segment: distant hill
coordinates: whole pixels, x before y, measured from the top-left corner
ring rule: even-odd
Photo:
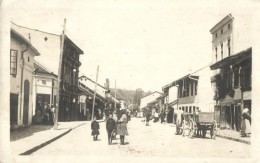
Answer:
[[[118,99],[122,99],[126,100],[127,105],[132,104],[138,105],[137,104],[137,100],[135,99],[139,99],[144,96],[152,92],[146,92],[142,91],[139,87],[139,89],[135,90],[119,89],[116,90],[117,92],[116,98]],[[114,98],[115,94],[115,90],[114,88],[110,88],[111,92],[111,94]],[[140,91],[141,90],[141,93],[137,95],[136,91]],[[134,97],[137,96],[139,97]]]

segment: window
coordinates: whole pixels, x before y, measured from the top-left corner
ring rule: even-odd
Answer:
[[[191,82],[191,96],[193,96],[193,86],[194,82]]]
[[[189,113],[192,113],[192,108],[193,107],[189,106]]]
[[[238,88],[239,86],[239,68],[238,68],[234,70],[234,88]]]
[[[28,55],[28,62],[30,62],[30,57]]]
[[[215,38],[217,38],[218,34],[216,32],[215,34]]]
[[[221,43],[221,59],[223,59],[223,43]]]
[[[217,47],[215,47],[215,57],[217,63]]]
[[[198,82],[196,80],[195,85],[195,95],[197,95],[197,86]]]
[[[18,51],[16,50],[12,50],[11,48],[10,53],[10,75],[13,75],[13,77],[16,77],[17,73],[17,63]]]
[[[232,55],[231,54],[230,39],[228,39],[228,46],[227,44],[228,48],[228,56]]]
[[[221,34],[223,34],[223,29],[221,29]]]
[[[186,82],[186,90],[187,94],[186,92],[187,96],[189,96],[189,83],[187,79]]]
[[[45,85],[46,85],[46,80],[42,80],[42,84]]]
[[[230,29],[231,25],[229,23],[228,25],[228,29]]]

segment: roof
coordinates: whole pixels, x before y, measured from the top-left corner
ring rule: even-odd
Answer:
[[[79,82],[79,90],[85,94],[90,96],[90,97],[94,98],[94,91],[85,85],[83,83]],[[96,97],[97,99],[105,101],[107,99],[104,98],[96,92]]]
[[[223,59],[210,66],[211,70],[214,70],[222,67],[226,65],[233,65],[238,64],[248,59],[251,59],[252,57],[252,47],[251,47],[247,49],[238,53],[235,55],[230,56]]]
[[[36,56],[39,56],[40,54],[37,50],[31,43],[32,42],[30,42],[18,32],[12,28],[11,29],[11,36],[12,36],[27,44],[31,49],[35,52]]]
[[[30,28],[21,26],[16,24],[12,22],[11,27],[20,33],[27,41],[32,43],[37,50],[41,53],[41,56],[33,58],[42,65],[55,74],[58,74],[58,70],[60,57],[61,49],[60,50],[61,42],[61,36],[55,34],[42,31],[35,29]],[[74,42],[73,43],[69,37],[65,35],[65,41],[67,46],[69,46],[74,49],[77,54],[83,52],[83,51],[76,46]],[[51,60],[51,65],[50,63]]]
[[[163,95],[163,94],[157,91],[155,91],[151,93],[140,98],[141,99],[151,95],[155,93],[159,93],[159,94]]]
[[[233,20],[234,19],[232,15],[230,14],[225,17],[220,21],[213,27],[212,27],[210,31],[212,35],[212,33],[213,33],[218,29],[224,24],[230,20]]]
[[[188,74],[170,83],[166,85],[162,88],[164,90],[173,86],[178,85],[177,82],[186,78],[188,78],[197,80],[200,78],[198,77],[200,76],[196,75],[195,74],[205,68],[209,67],[209,65],[208,65],[206,66],[205,66],[195,71],[190,74]]]
[[[157,99],[148,103],[146,104],[149,105],[153,105],[159,102]]]
[[[46,69],[46,68],[36,61],[34,61],[34,66],[36,75],[37,74],[43,74],[57,77],[57,75],[53,73]]]

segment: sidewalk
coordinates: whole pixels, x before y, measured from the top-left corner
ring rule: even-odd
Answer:
[[[216,136],[223,138],[224,138],[240,142],[242,143],[251,144],[251,137],[242,137],[240,136],[240,132],[232,130],[224,129],[222,130],[218,128],[217,130],[217,134]]]
[[[37,150],[54,141],[70,132],[72,130],[82,125],[86,125],[92,121],[74,121],[72,122],[59,122],[58,125],[58,129],[56,130],[53,129],[53,126],[43,125],[33,125],[26,128],[20,129],[16,131],[12,131],[10,134],[10,138],[11,152],[12,155],[27,155]]]
[[[249,144],[250,146],[251,142],[251,137],[242,137],[240,136],[240,132],[232,130],[224,129],[222,130],[219,128],[218,127],[216,136],[219,137],[235,141],[247,144]],[[169,124],[169,126],[176,127],[176,125],[174,124]]]

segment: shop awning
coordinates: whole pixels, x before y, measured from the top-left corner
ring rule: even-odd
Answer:
[[[169,106],[173,106],[177,104],[178,100],[175,100],[170,103],[169,102]]]
[[[234,65],[238,64],[247,59],[253,58],[252,57],[252,48],[249,48],[245,50],[240,52],[235,55],[230,56],[221,60],[210,66],[211,71],[212,70],[215,70],[223,67],[227,65]]]
[[[220,105],[229,105],[233,104],[233,100],[234,102],[233,97],[228,96],[230,95],[226,95],[224,99],[220,101]]]

